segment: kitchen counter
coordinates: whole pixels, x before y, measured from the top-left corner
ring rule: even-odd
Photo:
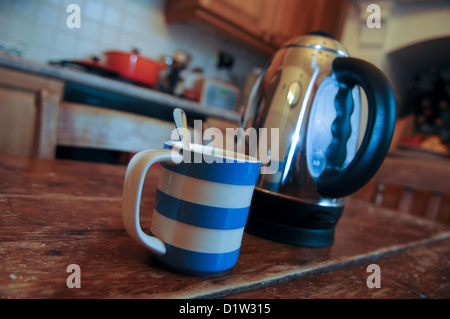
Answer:
[[[240,119],[240,114],[236,112],[213,107],[210,106],[174,96],[151,89],[103,77],[64,67],[46,64],[10,56],[4,54],[0,54],[0,66],[47,77],[91,87],[97,89],[125,95],[129,97],[147,101],[150,103],[156,103],[159,105],[164,105],[171,109],[175,107],[181,107],[188,113],[200,114],[205,117],[212,117],[238,123]]]
[[[349,196],[342,218],[337,225],[335,243],[326,247],[303,247],[274,242],[245,232],[238,261],[233,268],[219,275],[207,277],[188,276],[165,269],[142,247],[131,239],[124,229],[121,213],[123,181],[126,169],[125,165],[114,165],[52,159],[45,159],[0,155],[0,219],[2,223],[0,230],[0,298],[28,299],[80,298],[84,299],[137,298],[229,298],[233,299],[310,298],[374,299],[403,298],[419,299],[428,298],[450,298],[449,270],[450,266],[450,228],[446,225],[379,207]],[[144,229],[149,229],[159,171],[155,165],[148,171],[143,190],[141,224]],[[80,288],[69,287],[67,281],[73,270],[67,270],[70,264],[80,267]],[[380,287],[372,287],[375,273],[370,265],[378,265]],[[276,313],[271,300],[267,302],[272,314]],[[168,307],[167,311],[178,312],[178,307]]]

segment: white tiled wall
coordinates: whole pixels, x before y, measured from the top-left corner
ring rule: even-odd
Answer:
[[[138,48],[143,55],[156,59],[165,54],[171,55],[177,49],[183,49],[190,53],[193,58],[191,65],[203,67],[207,74],[214,68],[214,60],[216,53],[220,50],[224,50],[234,55],[236,59],[233,71],[242,83],[253,66],[263,66],[268,57],[261,54],[248,47],[233,43],[223,37],[218,37],[204,30],[200,30],[190,25],[166,25],[164,17],[164,10],[165,0],[4,0],[0,0],[0,40],[16,42],[25,47],[25,58],[45,62],[52,60],[82,58],[93,55],[100,55],[102,51],[111,49],[128,50]],[[78,5],[81,9],[81,29],[69,29],[65,23],[70,13],[66,12],[67,6],[72,3]]]

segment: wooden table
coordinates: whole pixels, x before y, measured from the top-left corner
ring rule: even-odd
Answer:
[[[292,299],[297,298],[450,298],[450,230],[448,226],[372,206],[356,199],[349,198],[343,216],[338,224],[335,243],[329,247],[315,248],[300,247],[274,242],[245,233],[238,262],[231,270],[213,277],[196,277],[179,274],[162,268],[144,248],[135,243],[127,234],[122,224],[121,211],[122,184],[126,166],[71,161],[40,159],[0,155],[0,298],[46,299],[61,298],[272,298]],[[143,190],[142,215],[142,229],[149,229],[158,169],[151,169]],[[366,269],[371,263],[380,266],[380,288],[368,288],[367,279],[373,274]],[[74,274],[68,265],[79,265],[80,288],[68,288],[68,277]]]

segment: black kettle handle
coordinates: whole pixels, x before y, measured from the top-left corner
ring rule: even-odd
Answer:
[[[317,180],[317,190],[322,196],[336,198],[346,196],[355,192],[362,187],[374,176],[387,154],[393,135],[395,123],[395,99],[391,86],[382,72],[375,66],[365,61],[354,58],[337,58],[333,61],[332,70],[334,75],[341,85],[335,101],[336,108],[341,108],[338,112],[342,114],[341,118],[335,119],[332,142],[327,150],[327,166]],[[361,86],[366,95],[368,107],[368,114],[366,130],[361,144],[352,161],[342,170],[336,168],[334,156],[339,157],[338,162],[343,159],[342,151],[337,151],[337,146],[345,151],[346,143],[342,143],[348,136],[348,132],[340,132],[339,125],[344,131],[351,125],[338,122],[349,118],[353,106],[350,101],[351,89],[356,85]]]

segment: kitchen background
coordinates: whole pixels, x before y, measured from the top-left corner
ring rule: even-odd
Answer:
[[[114,49],[127,51],[137,47],[143,55],[157,59],[165,55],[171,55],[179,48],[192,55],[191,67],[201,67],[207,76],[215,72],[215,61],[219,51],[231,53],[236,60],[232,70],[238,85],[243,86],[246,77],[254,67],[262,67],[270,55],[231,39],[219,33],[187,23],[166,23],[164,11],[166,0],[105,0],[101,1],[73,0],[1,0],[0,5],[0,51],[11,50],[11,47],[26,58],[44,62],[63,59],[77,59],[100,54],[103,50]],[[430,39],[447,37],[447,41],[441,49],[440,57],[449,50],[448,38],[450,34],[450,1],[397,0],[399,1],[351,1],[347,8],[342,29],[341,41],[352,56],[364,58],[381,68],[387,73],[391,72],[389,54],[408,45]],[[365,23],[369,14],[366,9],[370,3],[377,3],[381,9],[381,29],[369,29]],[[69,29],[66,25],[66,20],[70,13],[65,12],[70,3],[78,4],[81,9],[81,28]],[[417,59],[414,63],[426,64],[434,58],[428,56],[429,60]],[[412,56],[420,55],[421,51],[411,52],[407,55]]]
[[[192,56],[191,67],[201,67],[207,76],[215,72],[215,61],[218,51],[230,52],[236,60],[232,70],[240,86],[246,77],[253,67],[263,65],[268,57],[247,46],[231,42],[229,38],[219,36],[215,33],[200,29],[190,24],[166,24],[164,14],[165,0],[105,0],[99,1],[77,0],[1,0],[0,5],[0,40],[6,45],[5,41],[15,44],[22,48],[25,57],[39,61],[79,59],[95,55],[100,55],[102,51],[111,49],[129,51],[136,47],[142,55],[157,59],[165,55],[171,55],[179,48]],[[73,3],[81,7],[81,28],[69,29],[66,25],[66,19],[71,14],[66,12],[67,6]]]
[[[77,0],[0,0],[0,51],[20,56],[28,60],[42,62],[87,58],[111,49],[127,51],[137,47],[142,55],[155,59],[160,59],[180,49],[190,54],[192,59],[186,72],[197,67],[202,69],[206,77],[213,76],[217,71],[216,65],[218,52],[227,52],[235,58],[232,70],[234,83],[244,90],[246,81],[253,71],[264,66],[271,53],[231,37],[205,24],[196,24],[180,22],[167,23],[165,12],[167,0],[107,0],[99,1]],[[450,142],[450,58],[450,0],[406,0],[386,1],[352,0],[341,1],[343,10],[333,11],[327,10],[335,1],[324,2],[326,7],[320,13],[310,12],[293,22],[301,24],[309,23],[308,16],[320,15],[325,16],[330,14],[338,17],[339,27],[335,34],[347,49],[351,56],[370,61],[383,70],[390,80],[396,94],[399,117],[415,113],[415,128],[422,133],[439,135],[445,144]],[[81,7],[81,29],[66,27],[66,20],[70,13],[66,12],[67,6],[74,3]],[[372,12],[367,12],[368,5],[376,3],[380,7],[381,28],[368,28],[367,20]],[[301,9],[314,7],[313,2],[299,0]],[[235,110],[241,111],[246,100],[242,100]]]

